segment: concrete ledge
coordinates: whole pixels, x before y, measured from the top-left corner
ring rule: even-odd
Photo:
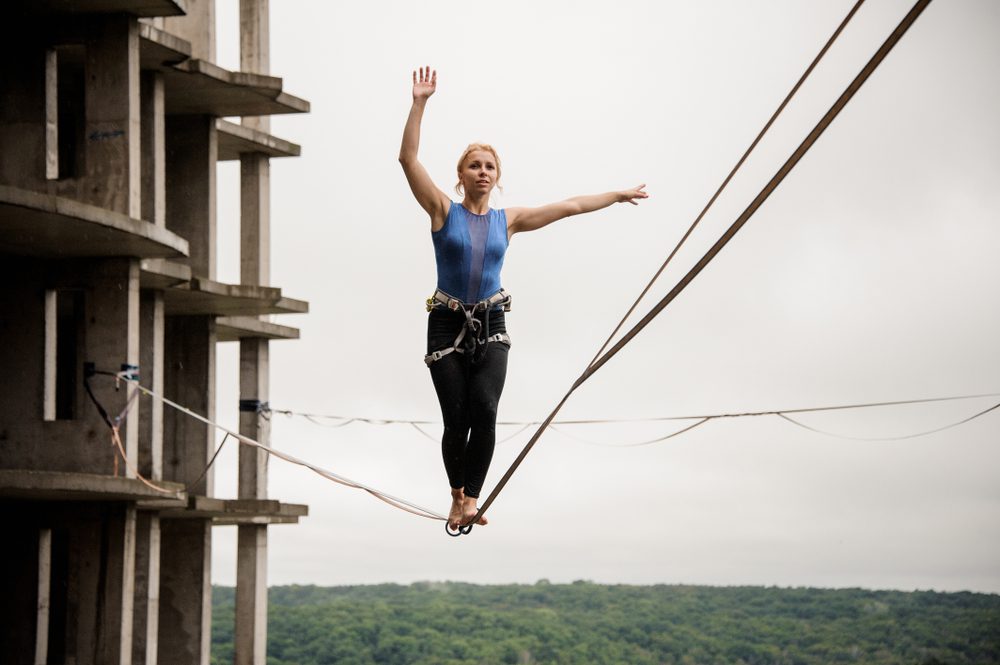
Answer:
[[[140,41],[140,67],[145,70],[154,69],[163,69],[182,62],[190,58],[192,51],[191,43],[187,41],[147,23],[139,23]]]
[[[295,313],[304,313],[308,311],[308,302],[283,297],[280,288],[233,284],[226,284],[200,277],[194,277],[189,282],[165,291],[165,311],[167,315],[256,316],[266,314]]]
[[[29,7],[28,11],[35,13],[66,14],[105,13],[125,13],[140,17],[179,16],[186,14],[186,0],[33,0],[28,3]]]
[[[188,282],[191,278],[191,270],[188,265],[164,259],[142,259],[140,263],[140,284],[142,288],[152,288],[165,289]]]
[[[218,118],[216,122],[216,128],[218,132],[218,161],[237,160],[243,153],[261,153],[273,157],[299,156],[301,152],[301,146],[260,131]]]
[[[217,340],[220,342],[235,341],[245,338],[259,338],[272,340],[293,339],[299,339],[300,333],[297,328],[277,324],[252,317],[235,316],[233,317],[220,317],[216,319]]]
[[[201,114],[219,116],[250,116],[308,112],[310,108],[309,102],[283,92],[281,78],[243,72],[229,71],[205,60],[191,59],[165,70],[165,105],[167,114]]]
[[[0,251],[21,255],[48,257],[132,256],[142,258],[188,256],[188,241],[162,227],[96,206],[65,198],[0,184]]]
[[[297,523],[299,518],[308,515],[308,506],[300,504],[285,504],[275,500],[260,500],[242,499],[228,500],[202,496],[188,496],[187,508],[174,508],[163,511],[160,517],[164,519],[212,519],[215,525],[266,524]]]
[[[155,499],[161,502],[168,500],[173,505],[183,505],[187,498],[181,484],[165,481],[156,481],[155,485],[175,491],[173,495],[166,495],[149,487],[137,479],[91,474],[26,470],[6,470],[0,470],[0,496],[39,500],[64,500],[97,501],[115,500],[132,501]]]

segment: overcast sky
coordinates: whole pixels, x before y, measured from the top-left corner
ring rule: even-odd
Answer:
[[[301,328],[301,340],[272,343],[271,405],[280,409],[379,418],[438,419],[436,398],[424,363],[426,299],[436,283],[429,222],[411,195],[395,157],[409,106],[411,70],[426,63],[437,69],[439,85],[425,113],[420,158],[441,189],[452,194],[456,159],[469,141],[490,141],[502,157],[504,190],[493,206],[529,205],[646,183],[650,198],[637,207],[620,205],[513,239],[502,280],[515,299],[507,324],[513,343],[500,420],[541,420],[572,383],[844,15],[853,1],[605,2],[516,0],[502,3],[380,1],[271,3],[272,69],[290,93],[311,100],[311,114],[274,118],[272,133],[303,145],[303,157],[272,161],[272,284],[310,303],[311,313],[277,320]],[[1000,122],[1000,4],[989,0],[939,0],[930,6],[855,98],[745,228],[655,322],[569,400],[563,418],[632,418],[778,409],[1000,391]],[[347,584],[451,580],[485,583],[569,582],[794,585],[1000,592],[1000,410],[958,428],[902,442],[861,442],[814,434],[774,417],[714,421],[663,444],[619,449],[582,443],[625,444],[668,433],[671,422],[579,428],[546,433],[490,510],[491,525],[453,540],[440,523],[415,517],[276,459],[270,464],[272,497],[311,506],[301,524],[270,529],[269,583]],[[869,0],[762,145],[654,288],[643,313],[683,275],[752,199],[906,13],[910,0]],[[301,419],[274,416],[273,445],[328,469],[444,513],[450,503],[438,445],[406,426],[324,428]],[[858,438],[903,435],[955,422],[1000,400],[985,400],[802,415],[810,426]],[[238,164],[219,165],[219,280],[238,282]],[[238,345],[222,344],[219,353],[218,420],[237,427]],[[237,0],[218,0],[218,63],[238,69]],[[224,585],[235,580],[235,529],[217,528],[213,580]],[[486,486],[490,489],[527,440],[529,431],[498,447]],[[235,452],[229,449],[216,467],[217,494],[235,496]]]

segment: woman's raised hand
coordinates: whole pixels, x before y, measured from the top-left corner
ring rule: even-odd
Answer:
[[[414,101],[425,100],[431,96],[436,90],[436,69],[432,72],[429,66],[419,69],[413,72],[413,90],[412,92]]]
[[[635,205],[639,205],[635,199],[643,199],[648,198],[649,194],[644,191],[646,184],[642,184],[634,188],[622,191],[618,193],[618,202],[627,202]]]

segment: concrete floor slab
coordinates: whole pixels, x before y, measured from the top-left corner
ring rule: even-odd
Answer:
[[[239,316],[232,317],[221,317],[216,320],[217,340],[221,342],[234,341],[245,338],[259,338],[272,340],[293,339],[299,339],[301,333],[297,328],[281,325],[251,317]]]
[[[37,13],[60,14],[115,13],[125,13],[140,17],[179,16],[186,14],[187,5],[186,0],[35,0],[29,4],[31,12]]]
[[[142,258],[186,256],[188,252],[188,241],[162,227],[109,210],[61,197],[4,185],[0,185],[0,251],[21,255],[53,258],[112,256],[132,256]]]
[[[192,59],[181,63],[165,71],[166,99],[166,114],[171,115],[199,114],[219,116],[250,116],[309,112],[310,102],[283,92],[281,78],[227,70],[207,61]]]
[[[214,525],[259,524],[297,523],[299,518],[308,515],[308,506],[303,504],[288,504],[273,500],[235,499],[231,500],[200,496],[189,496],[186,508],[173,508],[161,512],[161,519],[212,519]]]
[[[82,473],[2,469],[0,473],[0,497],[8,497],[39,500],[120,501],[138,501],[146,499],[169,501],[172,505],[183,504],[187,498],[183,490],[183,485],[166,481],[157,481],[156,485],[175,492],[167,495],[151,488],[138,479]]]
[[[301,146],[263,132],[219,118],[216,122],[216,128],[218,132],[218,161],[238,160],[242,153],[259,153],[274,157],[297,156],[301,155]]]
[[[293,313],[304,313],[308,311],[308,302],[282,297],[281,288],[234,284],[227,284],[195,276],[186,284],[165,290],[165,307],[167,315],[256,316],[266,314]]]
[[[189,42],[147,23],[139,23],[140,47],[140,67],[145,70],[153,69],[160,70],[181,63],[191,57],[192,48]]]

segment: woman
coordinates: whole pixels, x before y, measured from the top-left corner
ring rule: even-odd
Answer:
[[[643,185],[627,190],[578,197],[535,208],[511,208],[496,210],[489,207],[490,194],[499,184],[502,169],[496,151],[487,144],[471,144],[458,160],[456,192],[464,198],[457,204],[436,186],[417,158],[421,120],[426,102],[436,89],[436,74],[428,66],[413,73],[412,106],[404,130],[399,159],[415,199],[429,215],[438,271],[437,290],[429,302],[427,361],[445,422],[441,448],[453,498],[447,525],[453,531],[473,520],[478,511],[477,503],[494,450],[497,406],[504,383],[510,342],[505,329],[504,310],[509,308],[510,297],[500,288],[500,271],[509,241],[517,233],[536,230],[568,216],[599,210],[621,201],[637,205],[637,199],[647,198]],[[485,525],[488,521],[483,517],[476,523]]]

